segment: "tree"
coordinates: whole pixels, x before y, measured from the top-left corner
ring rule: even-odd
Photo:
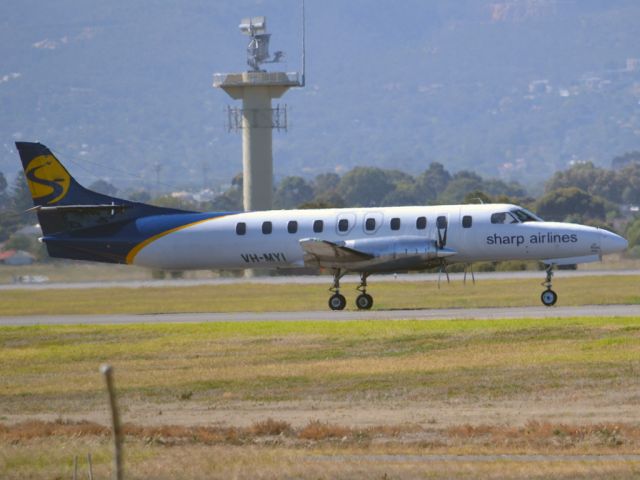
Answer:
[[[343,198],[337,193],[335,191],[325,194],[314,197],[311,201],[302,204],[298,206],[298,208],[305,209],[336,208],[341,208],[345,207],[345,202]]]
[[[93,182],[89,187],[89,189],[105,195],[113,196],[117,194],[118,189],[114,185],[104,179],[100,179]]]
[[[463,199],[463,203],[468,204],[474,204],[483,203],[487,204],[490,203],[494,203],[494,200],[487,194],[480,190],[475,190],[468,193]]]
[[[629,243],[629,247],[631,248],[635,246],[640,246],[640,216],[638,216],[626,226],[625,236]]]
[[[630,151],[632,152],[627,152],[622,155],[613,158],[611,163],[613,170],[618,170],[633,164],[640,165],[640,151]]]
[[[575,187],[570,187],[566,188],[560,188],[547,193],[543,197],[538,200],[536,210],[545,220],[562,221],[570,217],[572,221],[577,221],[583,224],[587,219],[596,220],[604,220],[606,215],[606,209],[605,202],[602,198],[592,195],[585,191]]]
[[[420,204],[420,199],[418,199],[413,185],[408,185],[402,184],[397,186],[382,199],[381,206],[407,206]]]
[[[214,200],[204,206],[206,210],[219,211],[223,212],[242,211],[243,209],[243,203],[242,190],[234,188],[232,188],[214,198]]]
[[[164,195],[154,198],[150,204],[161,207],[178,209],[188,211],[193,211],[197,210],[196,205],[191,200],[181,197],[169,195]]]
[[[514,180],[508,183],[498,179],[485,179],[482,183],[483,187],[482,190],[493,196],[505,196],[521,198],[526,197],[527,193],[524,187]]]
[[[437,198],[447,187],[451,179],[450,173],[446,170],[445,170],[443,165],[437,162],[432,162],[424,172],[417,177],[415,185],[416,195],[420,200],[420,203],[430,203],[435,202]]]
[[[231,186],[234,187],[242,189],[244,184],[243,183],[243,173],[241,172],[239,173],[238,173],[233,177],[231,182]]]
[[[33,206],[33,200],[23,172],[19,171],[16,177],[14,184],[10,203],[13,210],[20,213],[24,212]]]
[[[3,173],[1,171],[0,174],[0,196],[2,196],[6,195],[6,190],[8,185],[5,177]]]
[[[452,177],[445,190],[441,193],[437,199],[438,203],[443,204],[457,204],[462,202],[468,192],[483,190],[483,181],[480,176],[473,172],[463,170],[458,172]]]
[[[631,164],[624,168],[618,174],[623,178],[624,178],[626,185],[623,190],[622,195],[622,201],[625,203],[635,205],[640,205],[640,163],[634,163],[636,164]]]
[[[387,176],[384,170],[373,167],[356,167],[344,175],[340,181],[338,191],[344,199],[348,206],[361,206],[368,207],[381,205],[382,199],[390,192],[394,189],[394,185]]]
[[[310,201],[302,204],[297,207],[303,209],[322,209],[339,208],[343,208],[344,204],[340,196],[331,197],[333,196],[329,196],[327,197],[317,197]]]
[[[147,203],[151,200],[151,196],[147,191],[143,189],[139,189],[134,191],[127,195],[127,198],[132,201],[138,202]]]
[[[15,229],[16,226],[19,222],[20,216],[16,214],[12,207],[12,198],[7,191],[8,184],[4,176],[0,171],[0,242],[1,242],[7,239]]]
[[[340,182],[340,176],[335,173],[323,173],[325,174],[320,174],[315,177],[313,182],[314,196],[317,197],[328,194],[331,192],[335,192]]]
[[[9,249],[19,250],[30,251],[34,243],[30,237],[24,235],[20,235],[14,234],[6,242],[4,246],[5,250],[11,250]]]
[[[562,188],[575,187],[588,193],[602,197],[616,203],[621,203],[626,181],[622,175],[617,175],[616,172],[596,167],[590,162],[574,165],[567,170],[557,172],[545,183],[545,192],[550,192]]]
[[[313,197],[313,189],[302,177],[296,176],[290,176],[284,178],[277,187],[274,197],[274,207],[279,208],[294,208],[301,204],[310,201]]]

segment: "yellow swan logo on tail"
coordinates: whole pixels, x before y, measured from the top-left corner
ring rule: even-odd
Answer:
[[[70,187],[71,179],[69,174],[56,158],[52,155],[42,155],[32,159],[27,166],[25,170],[28,185],[34,200],[38,200],[38,203],[45,204],[52,204],[61,200],[67,193]]]

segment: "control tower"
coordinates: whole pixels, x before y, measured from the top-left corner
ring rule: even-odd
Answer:
[[[243,199],[245,211],[267,210],[272,208],[273,171],[272,130],[287,129],[287,114],[286,107],[272,108],[272,98],[280,98],[290,87],[304,87],[304,52],[303,56],[303,72],[301,78],[298,73],[270,72],[261,69],[262,64],[279,62],[284,55],[280,50],[271,57],[268,50],[270,37],[266,30],[266,17],[261,17],[243,18],[239,26],[242,33],[251,38],[247,51],[250,70],[238,73],[214,73],[213,86],[222,89],[235,100],[243,100],[241,109],[228,107],[228,129],[242,130],[243,140]]]

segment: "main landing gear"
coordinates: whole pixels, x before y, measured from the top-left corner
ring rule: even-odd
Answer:
[[[363,310],[370,310],[373,304],[373,300],[372,296],[366,293],[367,282],[366,281],[369,275],[370,274],[362,273],[361,276],[361,283],[356,289],[361,292],[356,299],[356,304],[357,308]]]
[[[343,310],[346,306],[346,299],[340,292],[340,287],[339,283],[341,278],[345,275],[346,271],[339,269],[334,270],[333,285],[329,290],[334,294],[329,298],[328,305],[333,310]],[[356,289],[361,292],[356,299],[356,305],[358,309],[363,310],[371,309],[373,302],[372,296],[366,293],[367,281],[369,274],[365,273],[361,273],[361,283]]]
[[[344,296],[340,294],[339,290],[340,286],[339,283],[340,279],[344,276],[346,272],[340,269],[336,269],[334,272],[333,286],[329,289],[333,294],[330,298],[328,302],[329,307],[333,310],[343,310],[346,305],[346,300]]]
[[[558,296],[552,289],[553,266],[552,264],[547,267],[546,272],[546,278],[542,285],[547,288],[541,295],[541,300],[544,305],[549,307],[554,305],[557,302]]]

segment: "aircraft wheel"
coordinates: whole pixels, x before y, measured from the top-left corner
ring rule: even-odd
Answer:
[[[546,289],[541,295],[541,300],[544,305],[549,307],[554,305],[556,302],[558,297],[556,293],[552,290],[550,289]]]
[[[356,304],[357,308],[363,310],[370,310],[373,304],[373,299],[371,295],[364,293],[359,295],[356,299]]]
[[[334,310],[342,310],[345,308],[346,304],[346,300],[344,296],[338,293],[336,293],[330,297],[328,304],[331,309]]]

